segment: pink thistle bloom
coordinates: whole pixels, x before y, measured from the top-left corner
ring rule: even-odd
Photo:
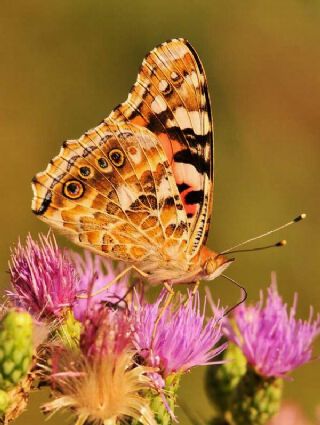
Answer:
[[[77,279],[74,267],[66,255],[66,251],[60,250],[53,235],[53,233],[47,236],[39,235],[39,242],[34,241],[29,234],[23,247],[20,242],[12,249],[11,256],[11,261],[9,265],[13,291],[8,291],[8,295],[15,305],[23,308],[28,311],[37,318],[44,318],[50,316],[59,316],[63,309],[72,306],[75,300],[76,294]]]
[[[128,417],[144,425],[157,425],[149,403],[149,398],[145,396],[145,392],[153,391],[153,383],[149,376],[150,369],[142,365],[137,365],[135,361],[135,351],[129,348],[117,353],[107,350],[96,351],[89,356],[82,352],[64,348],[54,354],[52,362],[53,368],[50,376],[53,393],[53,400],[43,406],[44,412],[53,413],[60,410],[67,410],[76,416],[75,425],[82,425],[86,423],[112,425],[128,422]]]
[[[85,250],[83,256],[74,252],[69,253],[70,258],[74,265],[79,279],[77,290],[77,294],[84,294],[89,295],[87,299],[79,297],[73,307],[74,314],[77,320],[84,320],[88,311],[94,306],[103,302],[116,303],[124,297],[128,289],[128,275],[126,275],[116,283],[104,291],[96,295],[93,294],[102,288],[117,277],[117,275],[123,270],[119,267],[116,267],[112,261]]]
[[[80,345],[83,352],[87,357],[96,356],[102,356],[113,353],[115,355],[119,354],[129,347],[133,348],[132,339],[132,330],[130,317],[127,310],[121,309],[111,309],[101,305],[99,308],[91,309],[84,323],[84,328],[80,340]]]
[[[287,304],[283,303],[281,296],[278,293],[276,285],[274,281],[268,289],[268,293],[265,303],[261,292],[260,301],[256,306],[247,306],[243,304],[236,309],[233,316],[237,329],[233,329],[229,321],[226,324],[225,333],[229,338],[241,348],[249,363],[254,367],[257,372],[266,377],[281,377],[299,366],[308,362],[311,358],[312,352],[311,345],[316,336],[320,333],[320,315],[312,322],[313,312],[311,308],[309,319],[304,321],[296,318],[297,295],[294,299],[293,306],[288,310]]]
[[[63,409],[69,409],[77,416],[76,425],[82,425],[86,423],[114,425],[127,422],[129,417],[145,425],[157,425],[149,403],[149,398],[145,396],[144,391],[148,392],[154,390],[154,385],[149,375],[152,369],[136,363],[136,351],[132,343],[131,334],[132,330],[128,311],[123,309],[111,309],[102,305],[91,309],[87,314],[82,335],[80,339],[80,350],[74,350],[64,347],[57,347],[53,352],[51,379],[54,396],[54,400],[44,406],[44,411],[53,412]]]
[[[148,366],[159,368],[160,374],[165,378],[172,373],[177,372],[185,372],[191,368],[198,365],[206,365],[216,363],[211,360],[226,348],[226,344],[223,344],[216,348],[213,347],[219,342],[222,335],[221,326],[217,323],[217,319],[213,317],[207,321],[205,319],[205,307],[201,314],[200,302],[200,298],[198,293],[185,304],[180,297],[178,305],[171,305],[166,309],[157,326],[154,338],[152,336],[154,329],[155,323],[165,297],[165,292],[162,292],[154,304],[142,303],[138,301],[133,308],[133,313],[135,325],[134,342],[141,356],[143,356]]]

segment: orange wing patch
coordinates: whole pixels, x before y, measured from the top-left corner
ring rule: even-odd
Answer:
[[[120,122],[131,121],[137,125],[146,127],[154,133],[161,142],[171,168],[188,218],[189,234],[189,244],[188,251],[193,257],[205,242],[208,234],[212,203],[213,181],[213,136],[211,110],[205,74],[201,63],[196,53],[190,44],[182,39],[174,39],[159,46],[150,52],[143,61],[137,79],[126,101],[117,107],[107,118],[107,122]]]

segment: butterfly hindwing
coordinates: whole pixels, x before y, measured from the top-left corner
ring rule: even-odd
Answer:
[[[149,53],[144,60],[136,81],[126,101],[117,107],[107,119],[107,122],[123,122],[128,121],[147,128],[155,134],[160,141],[165,151],[175,179],[188,219],[189,234],[188,251],[190,255],[194,256],[206,241],[209,225],[212,206],[213,176],[213,136],[211,110],[205,73],[197,54],[189,43],[182,39],[174,39],[159,46]]]
[[[33,180],[34,197],[32,207],[34,212],[43,220],[65,233],[77,244],[107,255],[115,259],[130,262],[145,262],[152,257],[163,259],[173,246],[177,252],[185,253],[188,236],[186,216],[166,156],[158,139],[148,130],[129,123],[117,124],[103,123],[78,139],[65,142],[58,156],[51,161],[45,171],[37,174]]]

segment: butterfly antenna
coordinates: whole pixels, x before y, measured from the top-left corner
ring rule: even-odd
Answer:
[[[223,254],[227,253],[228,254],[240,253],[245,252],[251,252],[269,249],[269,248],[282,247],[288,244],[286,240],[282,240],[278,242],[270,245],[246,249],[237,249],[222,253]]]
[[[239,306],[246,301],[248,295],[246,289],[233,279],[223,274],[221,276],[235,285],[240,289],[241,289],[242,295],[242,296],[241,300],[230,308],[223,314],[222,318],[227,316],[228,315],[235,309]]]
[[[258,236],[256,236],[238,244],[228,249],[221,252],[221,254],[227,254],[242,246],[251,242],[267,236],[273,233],[283,229],[306,218],[306,215],[307,214],[303,213],[298,216],[289,222],[281,226],[264,233]],[[281,241],[274,245],[269,246],[271,247],[276,246],[284,246],[285,244],[286,243],[282,244],[280,243],[284,241]],[[252,250],[267,249],[263,247],[262,247],[260,248],[256,248]]]

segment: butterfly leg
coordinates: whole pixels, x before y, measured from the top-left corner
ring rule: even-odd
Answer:
[[[185,302],[185,306],[186,305],[188,304],[190,300],[192,300],[196,293],[199,287],[200,283],[199,279],[198,281],[193,284],[194,285],[191,292],[189,296]]]
[[[154,339],[156,333],[157,327],[161,318],[166,310],[170,304],[175,293],[173,289],[172,290],[172,285],[171,285],[166,282],[164,282],[164,285],[167,290],[167,295],[163,304],[158,314],[154,324],[154,328],[152,334],[152,344]]]
[[[131,292],[133,292],[134,288],[137,286],[142,285],[142,289],[143,288],[143,284],[142,281],[134,281],[136,282],[132,283],[126,291],[124,295],[120,297],[118,297],[118,300],[113,304],[115,307],[119,306],[122,302],[128,305],[127,301],[126,299]]]
[[[148,277],[148,274],[144,272],[135,266],[131,265],[118,274],[115,279],[114,279],[103,287],[96,291],[90,294],[90,297],[93,297],[101,293],[102,293],[108,289],[129,272],[131,271],[135,271],[141,275],[143,277]],[[82,294],[84,295],[78,295],[77,298],[83,299],[87,299],[89,295],[85,294]]]

